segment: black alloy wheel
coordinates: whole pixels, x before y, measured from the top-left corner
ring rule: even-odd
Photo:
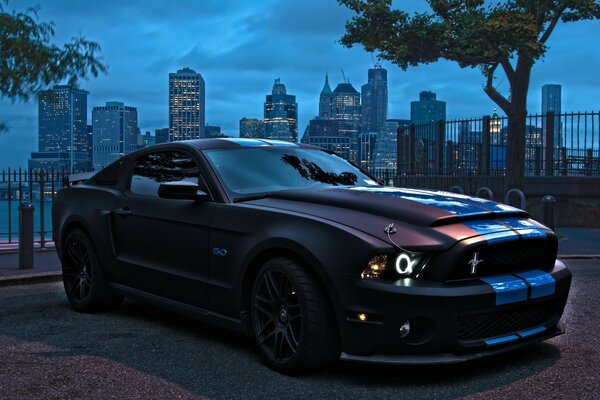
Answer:
[[[335,359],[338,354],[337,347],[337,331],[328,302],[322,290],[310,274],[293,261],[283,258],[278,258],[268,261],[259,272],[254,283],[251,300],[251,308],[253,332],[258,346],[267,363],[276,370],[289,371],[325,365]]]
[[[78,304],[85,303],[90,294],[92,282],[91,277],[91,264],[89,252],[83,243],[81,235],[70,235],[69,239],[66,243],[65,250],[68,261],[63,268],[63,276],[66,290],[69,296]]]
[[[64,289],[71,305],[76,311],[85,312],[101,311],[115,307],[121,303],[122,297],[114,293],[108,286],[93,246],[87,235],[81,229],[73,229],[67,236],[63,244],[62,268]]]

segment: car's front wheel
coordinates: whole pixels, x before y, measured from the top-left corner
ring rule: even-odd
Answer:
[[[90,312],[103,311],[115,307],[121,303],[122,297],[114,293],[109,287],[94,248],[89,238],[83,230],[73,229],[68,234],[64,242],[62,262],[63,283],[67,297],[72,307],[78,312]]]
[[[286,258],[276,258],[265,263],[258,273],[253,286],[251,301],[252,324],[254,337],[263,357],[272,368],[282,371],[291,371],[322,366],[332,362],[339,354],[337,343],[337,332],[332,310],[323,290],[313,276],[295,262]]]

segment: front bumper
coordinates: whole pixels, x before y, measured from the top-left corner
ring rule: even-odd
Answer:
[[[558,260],[551,272],[532,271],[511,275],[444,283],[406,279],[390,282],[358,278],[340,274],[333,277],[344,308],[341,318],[342,360],[388,364],[428,364],[460,362],[496,354],[562,334],[565,330],[559,323],[567,298],[571,281],[571,272]],[[411,332],[403,338],[399,329],[406,321],[410,322]]]

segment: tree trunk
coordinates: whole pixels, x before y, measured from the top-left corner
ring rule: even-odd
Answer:
[[[523,190],[524,187],[525,145],[526,111],[511,110],[508,115],[507,156],[506,154],[507,164],[507,178],[505,191],[515,188]]]
[[[520,56],[517,62],[513,81],[511,87],[511,103],[508,112],[507,159],[507,190],[514,188],[523,190],[524,186],[525,152],[525,142],[527,107],[527,97],[531,71],[533,64],[527,57]]]

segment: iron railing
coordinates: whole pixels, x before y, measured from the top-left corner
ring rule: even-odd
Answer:
[[[55,195],[65,181],[66,171],[56,171],[52,169],[48,171],[40,170],[27,171],[29,170],[7,168],[9,169],[0,171],[0,243],[14,243],[18,238],[18,223],[19,219],[18,210],[19,204],[26,201],[33,203],[36,216],[34,226],[35,240],[44,248],[51,235],[51,217],[49,207]]]
[[[506,172],[506,143],[509,133],[507,117],[485,116],[481,118],[441,121],[418,125],[411,125],[398,131],[397,140],[397,164],[398,174],[419,175],[480,176],[504,176]],[[584,112],[557,114],[550,112],[544,115],[531,115],[527,117],[525,133],[525,176],[600,176],[600,112]]]

